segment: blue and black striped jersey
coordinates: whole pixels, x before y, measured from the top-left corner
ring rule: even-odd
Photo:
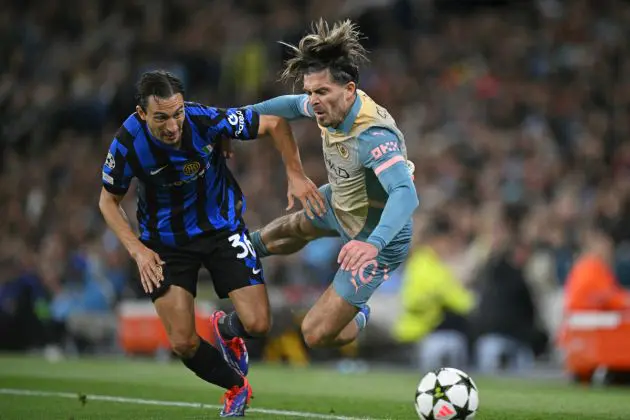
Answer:
[[[244,140],[257,138],[260,115],[250,109],[240,108],[220,109],[186,101],[181,147],[177,149],[162,143],[151,135],[145,122],[135,113],[128,117],[115,136],[103,167],[102,178],[104,188],[113,194],[124,196],[133,177],[138,178],[138,203],[137,214],[141,239],[159,241],[167,245],[175,246],[184,244],[192,238],[204,233],[226,229],[235,230],[243,224],[242,215],[245,210],[245,200],[240,188],[227,166],[222,154],[213,150],[223,136]]]

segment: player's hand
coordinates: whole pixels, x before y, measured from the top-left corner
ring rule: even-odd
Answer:
[[[314,217],[312,209],[320,216],[324,214],[326,210],[324,199],[317,187],[305,174],[296,172],[288,176],[288,194],[287,192],[288,204],[286,210],[291,210],[294,206],[294,197],[299,199],[309,218],[313,218]]]
[[[340,265],[340,269],[351,271],[359,269],[361,266],[369,261],[374,260],[378,255],[378,249],[370,243],[356,240],[352,240],[343,246],[339,254],[337,261]]]
[[[158,288],[164,279],[162,266],[165,264],[161,259],[157,253],[146,247],[144,246],[131,253],[132,256],[136,262],[140,273],[141,281],[145,293],[152,293],[154,289]]]
[[[232,139],[228,137],[222,137],[219,143],[219,150],[223,157],[227,159],[231,159],[234,155],[232,147]]]

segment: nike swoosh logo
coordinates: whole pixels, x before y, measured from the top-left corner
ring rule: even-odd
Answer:
[[[256,275],[260,273],[261,271],[261,269],[252,269],[253,274]]]
[[[155,175],[162,171],[163,170],[167,167],[169,166],[167,165],[163,166],[163,167],[153,170],[150,171],[150,175]]]

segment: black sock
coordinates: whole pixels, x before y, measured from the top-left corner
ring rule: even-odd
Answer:
[[[240,387],[244,384],[242,377],[226,364],[219,351],[204,340],[200,338],[200,345],[192,358],[185,359],[181,359],[185,366],[195,373],[199,377],[205,381],[219,386],[226,389],[229,389],[236,385]]]
[[[235,311],[234,311],[224,316],[218,321],[219,331],[221,335],[224,339],[231,339],[235,337],[248,338],[253,338],[247,332]]]

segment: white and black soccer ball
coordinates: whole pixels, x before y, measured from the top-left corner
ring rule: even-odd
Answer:
[[[415,396],[415,407],[420,419],[425,420],[469,420],[474,418],[479,406],[479,396],[477,387],[470,376],[460,370],[446,367],[426,374],[418,386]]]

